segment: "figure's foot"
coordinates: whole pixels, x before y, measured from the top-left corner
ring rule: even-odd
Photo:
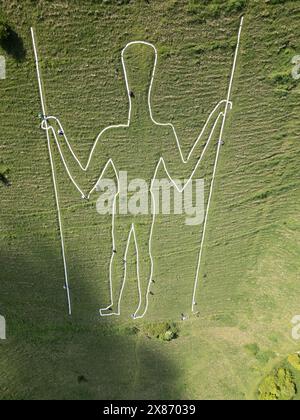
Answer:
[[[119,316],[120,314],[117,307],[116,309],[113,305],[103,309],[100,309],[100,316]]]

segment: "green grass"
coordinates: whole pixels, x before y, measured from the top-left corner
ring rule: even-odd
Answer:
[[[1,203],[0,250],[1,267],[0,286],[0,313],[7,318],[8,340],[0,344],[0,398],[126,399],[161,398],[243,399],[255,397],[258,386],[271,369],[290,353],[299,350],[299,345],[291,340],[291,318],[299,312],[300,201],[298,167],[300,151],[299,84],[288,78],[292,57],[298,53],[300,40],[299,7],[296,2],[273,2],[250,1],[241,8],[229,6],[243,2],[215,2],[216,14],[203,2],[178,1],[122,2],[1,0],[4,14],[16,34],[14,47],[0,52],[7,55],[7,79],[0,82],[0,121],[1,127],[0,160],[9,170],[11,188],[0,187]],[[95,209],[96,196],[89,204],[82,203],[66,176],[56,156],[73,302],[74,316],[68,319],[53,189],[44,133],[38,128],[40,105],[29,28],[34,25],[37,35],[48,112],[59,116],[77,153],[86,158],[96,135],[106,126],[126,121],[128,108],[119,54],[127,42],[141,39],[154,43],[160,53],[153,93],[153,111],[157,121],[171,121],[176,126],[186,154],[215,103],[225,97],[232,63],[234,43],[242,12],[246,16],[233,92],[234,108],[228,119],[205,245],[198,297],[199,316],[180,323],[180,314],[189,312],[201,227],[186,227],[182,216],[159,216],[154,233],[155,282],[146,321],[134,323],[129,319],[137,304],[134,250],[130,250],[127,282],[120,321],[99,320],[98,309],[108,304],[108,267],[111,249],[110,236],[111,218],[98,216]],[[178,337],[170,343],[147,337],[147,323],[178,322]],[[215,148],[211,147],[206,164],[198,171],[197,176],[206,176],[208,191]],[[124,157],[135,156],[136,150],[127,144]],[[148,61],[141,56],[141,65],[148,66]],[[140,176],[144,175],[141,161]]]

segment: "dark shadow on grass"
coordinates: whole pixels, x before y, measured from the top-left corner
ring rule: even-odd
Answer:
[[[6,316],[8,341],[1,343],[0,368],[5,366],[5,374],[0,375],[0,385],[1,399],[84,399],[88,400],[145,399],[177,399],[181,397],[178,388],[180,377],[178,366],[169,360],[167,353],[169,343],[162,343],[148,339],[137,333],[133,321],[126,324],[115,321],[106,322],[96,321],[87,317],[85,308],[83,317],[77,316],[71,318],[67,315],[61,258],[58,248],[54,252],[49,245],[49,238],[38,238],[31,234],[26,247],[17,246],[14,238],[6,240],[5,251],[2,243],[0,255],[1,278],[0,303],[0,314]],[[84,274],[79,268],[77,274],[81,281],[79,291],[91,296],[90,308],[97,308],[99,304],[91,292],[82,290],[85,284]],[[73,296],[78,291],[72,290]]]
[[[9,27],[8,32],[8,36],[3,40],[0,43],[1,46],[7,54],[14,58],[16,61],[21,62],[25,60],[26,56],[26,50],[22,39],[13,28]]]

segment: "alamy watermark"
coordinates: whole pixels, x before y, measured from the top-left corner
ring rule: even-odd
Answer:
[[[161,214],[166,215],[173,214],[186,216],[185,221],[187,225],[199,225],[203,223],[205,214],[204,183],[204,179],[186,180],[182,181],[178,180],[162,179],[155,179],[151,182],[141,179],[133,179],[128,182],[128,175],[126,171],[120,171],[117,183],[112,179],[103,179],[99,181],[96,188],[100,195],[97,201],[97,212],[102,215],[109,214],[131,215],[135,216],[140,215],[156,215]]]
[[[0,340],[6,340],[6,321],[4,317],[0,315]]]
[[[0,57],[0,80],[2,80],[6,79],[6,62],[5,57],[1,56]]]

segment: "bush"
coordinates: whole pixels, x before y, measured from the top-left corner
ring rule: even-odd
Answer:
[[[295,397],[297,390],[296,386],[291,373],[288,369],[280,368],[273,373],[273,374],[266,377],[261,384],[258,389],[259,395],[259,400],[291,400]]]
[[[247,4],[247,1],[245,0],[229,0],[226,5],[226,12],[229,13],[235,13],[243,11]]]
[[[288,361],[293,368],[300,371],[300,355],[298,354],[292,354],[288,356]]]
[[[259,353],[260,349],[258,345],[255,343],[251,343],[253,344],[249,344],[245,345],[245,348],[249,351],[251,355],[255,356]]]
[[[217,18],[223,15],[228,15],[242,12],[247,6],[248,0],[225,0],[227,1],[221,0],[190,0],[188,6],[188,11],[192,14],[196,14],[200,19],[205,20],[209,18]]]
[[[0,174],[4,176],[7,175],[8,175],[9,171],[9,169],[7,165],[5,165],[3,161],[0,161]]]
[[[170,341],[177,338],[178,336],[178,328],[175,323],[161,322],[157,323],[153,323],[145,324],[142,329],[142,330],[146,335],[147,337],[151,338],[155,338],[162,341]]]
[[[252,355],[260,362],[265,364],[269,362],[270,359],[274,358],[275,354],[271,351],[270,350],[264,351],[262,351],[256,343],[252,343],[254,344],[249,344],[245,346],[245,349]]]

